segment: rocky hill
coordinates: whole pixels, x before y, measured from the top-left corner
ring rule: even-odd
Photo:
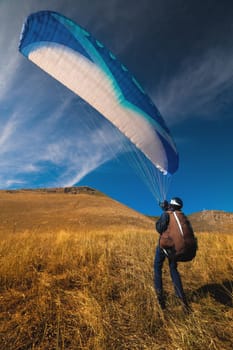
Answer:
[[[195,231],[204,231],[211,232],[209,231],[228,233],[232,233],[233,235],[233,213],[217,210],[203,210],[203,211],[191,214],[189,217]]]

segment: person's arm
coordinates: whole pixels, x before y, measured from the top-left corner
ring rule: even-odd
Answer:
[[[167,228],[169,223],[169,214],[165,212],[160,216],[160,217],[156,223],[156,229],[159,234],[161,234],[165,231],[166,231]]]

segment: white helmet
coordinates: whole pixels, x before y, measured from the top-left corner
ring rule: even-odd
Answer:
[[[176,197],[172,198],[170,201],[170,205],[179,207],[181,209],[183,206],[183,202],[180,198]]]

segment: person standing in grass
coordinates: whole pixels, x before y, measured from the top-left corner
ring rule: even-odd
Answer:
[[[174,224],[174,220],[170,217],[173,212],[181,211],[183,204],[182,200],[176,197],[172,199],[169,204],[166,200],[159,205],[164,211],[156,223],[156,230],[160,235],[158,244],[156,248],[154,263],[154,283],[158,301],[162,309],[166,308],[165,298],[164,294],[162,276],[162,270],[165,259],[167,258],[168,260],[171,278],[174,286],[176,296],[181,300],[184,310],[189,312],[191,309],[188,304],[183,288],[181,278],[179,272],[177,268],[177,262],[171,248],[162,249],[160,245],[161,235],[169,230],[175,230]]]

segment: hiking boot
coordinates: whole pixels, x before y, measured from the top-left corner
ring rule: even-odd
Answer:
[[[164,309],[166,308],[165,299],[163,293],[157,293],[157,299],[161,308]]]
[[[183,311],[185,314],[189,314],[193,311],[191,307],[188,303],[187,298],[186,300],[186,296],[180,297],[176,295],[176,298],[179,299],[182,304]]]

